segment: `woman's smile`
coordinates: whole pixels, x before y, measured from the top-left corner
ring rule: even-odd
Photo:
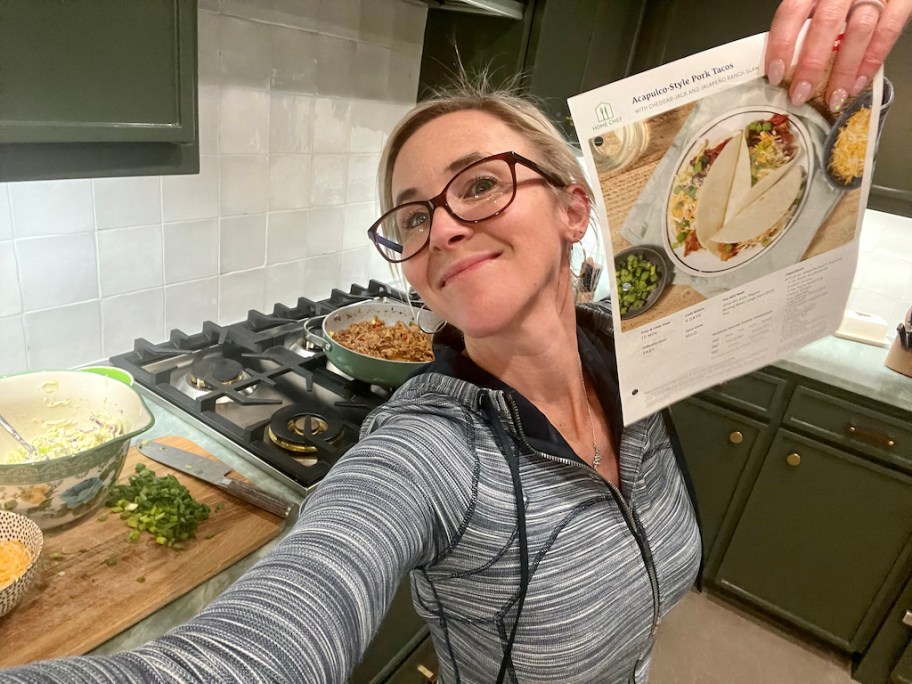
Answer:
[[[501,252],[483,252],[462,258],[445,268],[439,282],[439,288],[444,288],[454,280],[460,278],[464,275],[475,271],[479,268],[491,263],[496,259],[500,257]]]

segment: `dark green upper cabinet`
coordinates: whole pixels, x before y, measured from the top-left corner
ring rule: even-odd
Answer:
[[[457,51],[462,65],[471,73],[487,68],[496,84],[519,75],[521,87],[540,101],[569,138],[575,140],[567,104],[569,97],[622,78],[628,73],[646,0],[528,0],[523,21],[473,14],[430,9],[426,26],[420,77],[421,94],[425,94],[450,81],[457,70]]]
[[[0,0],[0,181],[198,172],[196,0],[94,0],[90,3],[59,0]]]

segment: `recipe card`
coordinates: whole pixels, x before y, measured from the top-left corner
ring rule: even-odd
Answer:
[[[849,100],[837,115],[827,109],[822,84],[807,103],[794,107],[787,98],[788,74],[780,86],[771,87],[763,76],[764,33],[689,57],[571,98],[569,104],[591,180],[597,179],[596,202],[609,263],[604,272],[612,278],[611,299],[624,420],[627,425],[694,393],[757,369],[835,331],[841,321],[855,271],[860,228],[870,186],[884,83],[880,73],[868,90]]]

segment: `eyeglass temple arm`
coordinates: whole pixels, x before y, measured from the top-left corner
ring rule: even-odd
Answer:
[[[378,244],[398,253],[402,253],[403,247],[397,243],[390,240],[381,235],[376,231],[372,231],[370,234],[371,238]]]

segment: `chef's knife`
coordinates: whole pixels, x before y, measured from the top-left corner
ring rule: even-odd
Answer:
[[[226,476],[232,469],[219,461],[203,457],[188,451],[153,441],[138,444],[139,451],[148,458],[210,483],[232,495],[280,517],[287,517],[292,507],[291,503],[254,486]]]

